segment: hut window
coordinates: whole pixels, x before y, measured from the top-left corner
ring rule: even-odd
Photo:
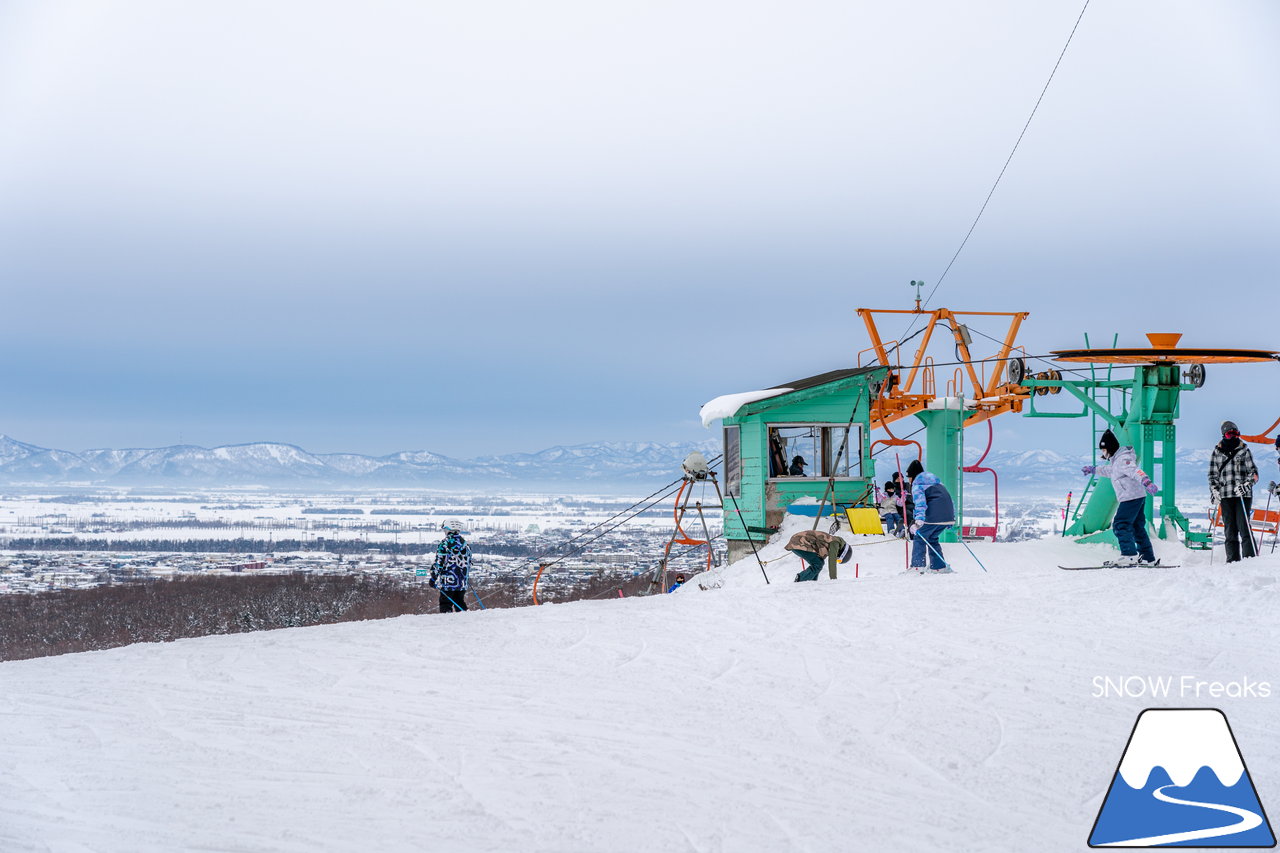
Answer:
[[[837,465],[837,456],[848,429],[847,425],[825,424],[791,424],[769,427],[770,477],[822,477],[851,478],[861,476],[862,437],[861,425],[855,424],[849,442]]]
[[[734,497],[741,497],[741,451],[740,426],[724,426],[724,463],[723,467],[727,494]]]

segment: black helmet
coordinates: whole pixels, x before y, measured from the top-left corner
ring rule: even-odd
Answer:
[[[906,476],[913,479],[924,472],[923,466],[919,460],[915,459],[910,462],[906,470]]]
[[[1104,451],[1108,457],[1114,456],[1120,446],[1116,437],[1109,428],[1100,437],[1098,448]]]
[[[1230,433],[1234,433],[1239,434],[1239,430],[1236,424],[1230,420],[1226,420],[1221,425],[1221,434],[1225,436]]]
[[[852,556],[852,547],[849,543],[844,543],[839,555],[838,560],[839,563],[843,564],[848,562]]]

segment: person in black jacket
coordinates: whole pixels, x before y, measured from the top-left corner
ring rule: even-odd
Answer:
[[[471,549],[462,536],[461,525],[457,522],[444,522],[443,528],[447,536],[438,545],[435,560],[429,579],[429,585],[439,590],[439,612],[444,613],[467,610],[465,595],[468,588],[468,577],[472,559]]]
[[[1256,555],[1251,526],[1252,495],[1258,472],[1250,451],[1241,439],[1237,426],[1232,421],[1225,421],[1221,426],[1222,439],[1215,447],[1209,463],[1208,477],[1212,501],[1219,506],[1225,533],[1225,545],[1228,564]]]

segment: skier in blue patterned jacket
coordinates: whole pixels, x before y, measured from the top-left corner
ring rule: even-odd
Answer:
[[[467,610],[465,595],[468,588],[468,577],[472,559],[472,553],[461,532],[461,526],[457,521],[444,522],[443,528],[447,536],[438,545],[434,564],[429,579],[429,585],[440,591],[439,612],[444,613]]]
[[[946,563],[941,550],[940,535],[955,524],[955,511],[953,498],[936,475],[925,471],[919,460],[912,460],[905,472],[911,487],[912,500],[914,504],[913,521],[909,530],[914,534],[911,557],[911,568],[924,569],[927,553],[930,571],[941,574],[953,571]]]
[[[1157,563],[1150,538],[1146,529],[1145,505],[1148,494],[1155,494],[1159,489],[1138,466],[1136,452],[1132,446],[1121,447],[1115,434],[1108,428],[1101,437],[1098,445],[1102,455],[1111,464],[1095,466],[1084,466],[1081,472],[1110,479],[1119,503],[1113,521],[1112,528],[1120,548],[1121,556],[1118,560],[1108,561],[1103,565],[1123,567],[1139,565],[1150,566]]]

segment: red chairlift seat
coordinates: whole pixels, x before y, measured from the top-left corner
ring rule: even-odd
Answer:
[[[998,535],[999,511],[999,497],[998,474],[994,469],[982,465],[990,451],[993,443],[994,430],[991,420],[987,420],[988,432],[988,444],[982,455],[974,465],[962,467],[962,472],[967,473],[989,473],[993,476],[994,488],[994,524],[990,526],[961,524],[961,537],[966,538],[980,539],[987,538],[994,542]]]

